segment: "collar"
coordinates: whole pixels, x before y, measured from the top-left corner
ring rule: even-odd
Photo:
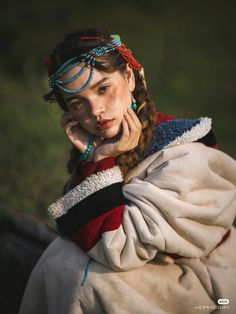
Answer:
[[[155,128],[152,141],[148,149],[146,149],[143,155],[143,159],[158,151],[162,150],[162,149],[190,143],[197,141],[202,138],[209,133],[211,129],[212,119],[207,117],[202,117],[198,119],[180,119],[172,120],[162,123]]]

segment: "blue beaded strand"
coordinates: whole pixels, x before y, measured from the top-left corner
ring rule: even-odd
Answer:
[[[116,46],[121,46],[122,44],[120,40],[116,37],[111,40],[114,45],[108,43],[104,46],[93,48],[87,53],[79,55],[81,57],[73,57],[64,62],[57,70],[54,74],[49,77],[49,85],[52,89],[55,86],[61,89],[65,92],[71,94],[82,93],[90,84],[93,78],[94,74],[94,67],[96,60],[95,58],[103,55],[106,53],[116,50]],[[90,73],[89,77],[85,84],[79,89],[75,90],[71,90],[67,89],[62,86],[74,81],[84,73],[87,69],[87,65],[91,65]],[[83,62],[87,63],[79,72],[70,78],[65,81],[57,79],[63,75],[63,74],[67,73],[72,69]]]
[[[68,79],[63,81],[61,80],[55,80],[55,84],[57,85],[58,84],[60,85],[61,84],[65,85],[73,81],[83,74],[87,68],[85,65],[77,74],[72,77]]]
[[[74,58],[71,58],[62,64],[55,73],[54,76],[57,77],[58,76],[58,72],[59,73],[70,63],[78,59],[77,57],[72,57]]]
[[[93,78],[94,75],[94,71],[92,67],[90,73],[90,74],[88,79],[86,83],[80,88],[75,90],[70,90],[63,87],[61,85],[56,83],[56,87],[57,86],[65,92],[71,94],[82,93],[90,84]]]
[[[85,153],[81,155],[80,160],[84,160],[84,161],[88,159],[90,153],[93,145],[94,139],[94,135],[92,134],[90,134],[89,138],[89,142],[87,147]]]

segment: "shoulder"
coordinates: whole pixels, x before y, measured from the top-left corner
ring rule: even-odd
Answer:
[[[196,119],[169,119],[166,121],[160,123],[155,127],[152,140],[150,146],[146,150],[143,155],[143,159],[163,149],[178,146],[184,144],[189,144],[195,142],[200,142],[208,146],[215,147],[215,149],[217,145],[216,140],[212,131],[212,119],[207,117],[203,117]]]

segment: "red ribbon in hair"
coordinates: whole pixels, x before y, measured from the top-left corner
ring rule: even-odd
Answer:
[[[106,38],[95,36],[84,36],[79,39],[84,40],[100,40],[100,41],[108,43],[114,46],[116,49],[122,56],[132,69],[139,71],[143,68],[142,67],[140,63],[136,60],[131,51],[131,50],[126,48],[125,44],[121,43],[123,44],[120,46],[117,45],[111,41],[106,39]]]

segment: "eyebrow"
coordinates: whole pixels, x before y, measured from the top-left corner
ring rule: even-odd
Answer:
[[[95,89],[96,87],[100,85],[107,80],[108,80],[108,77],[105,77],[103,78],[93,85],[90,86],[91,89]]]
[[[108,77],[105,77],[103,78],[97,82],[93,85],[90,85],[89,87],[90,89],[94,89],[109,79]],[[67,102],[75,98],[78,98],[79,94],[77,95],[72,95],[65,98],[65,102],[66,100]]]

